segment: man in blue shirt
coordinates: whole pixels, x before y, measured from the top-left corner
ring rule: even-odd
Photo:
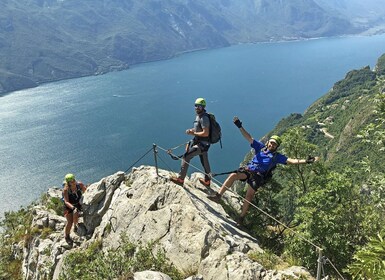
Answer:
[[[295,159],[289,158],[277,152],[277,149],[280,145],[282,141],[280,137],[274,134],[269,140],[266,145],[254,139],[242,126],[242,122],[236,117],[234,117],[233,122],[239,128],[241,133],[255,151],[255,154],[252,160],[248,163],[246,167],[238,169],[236,172],[230,174],[217,193],[208,196],[209,199],[214,201],[219,202],[223,194],[228,189],[230,189],[235,180],[247,181],[248,187],[245,199],[242,207],[242,211],[237,225],[241,226],[249,208],[250,203],[259,187],[263,186],[266,181],[266,177],[270,175],[270,171],[278,164],[301,164],[312,163],[320,159],[317,157],[305,159]]]

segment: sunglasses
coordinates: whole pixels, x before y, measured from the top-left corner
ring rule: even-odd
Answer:
[[[195,108],[203,108],[203,106],[199,104],[195,104]]]

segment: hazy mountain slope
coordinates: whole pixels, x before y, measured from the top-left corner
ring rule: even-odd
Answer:
[[[102,73],[126,68],[132,64],[168,58],[178,53],[197,49],[222,47],[241,42],[252,42],[293,38],[327,36],[356,33],[364,30],[359,26],[353,26],[347,19],[320,7],[312,0],[296,0],[290,1],[270,0],[247,0],[243,1],[227,0],[164,0],[160,1],[106,0],[56,0],[6,0],[0,2],[0,93],[32,86],[42,82]]]
[[[287,31],[286,35],[289,36],[314,37],[321,36],[330,36],[347,33],[355,32],[348,21],[337,17],[332,16],[325,10],[320,7],[313,1],[309,1],[297,0],[288,2],[276,0],[272,1],[263,0],[258,1],[257,14],[257,18],[266,22],[272,21],[273,25],[267,25],[269,28],[274,27],[274,23],[279,22],[283,23],[287,26],[280,26]]]
[[[384,22],[385,2],[381,0],[369,0],[365,1],[357,0],[315,0],[316,3],[325,9],[330,11],[334,11],[344,17],[349,18],[352,23],[358,25],[370,25],[379,21]]]

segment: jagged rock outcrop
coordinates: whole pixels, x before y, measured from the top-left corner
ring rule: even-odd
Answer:
[[[131,242],[144,244],[153,241],[164,250],[168,259],[182,272],[196,272],[196,276],[187,279],[221,280],[270,279],[284,279],[284,275],[298,279],[301,275],[307,279],[313,279],[305,269],[295,267],[282,271],[267,270],[260,264],[250,259],[248,253],[254,251],[263,252],[256,239],[235,227],[235,222],[227,215],[222,206],[207,199],[207,190],[198,185],[199,174],[195,172],[183,187],[174,184],[167,179],[171,174],[160,169],[158,177],[154,167],[142,166],[127,174],[119,172],[89,186],[83,201],[83,225],[78,235],[72,234],[75,242],[72,248],[63,240],[63,231],[65,219],[54,214],[40,206],[35,206],[34,226],[50,229],[45,237],[35,237],[30,240],[24,250],[24,269],[25,279],[57,278],[63,269],[63,260],[70,250],[77,248],[85,248],[94,240],[102,240],[103,248],[115,248],[119,246],[120,235],[124,232]],[[226,201],[239,209],[240,203],[235,195],[228,192],[225,196]],[[158,279],[162,274],[135,273],[135,279],[148,279],[146,275],[152,279]],[[50,189],[48,196],[61,196],[59,189]]]

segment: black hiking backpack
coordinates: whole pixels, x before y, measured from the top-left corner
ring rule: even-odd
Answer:
[[[222,144],[221,139],[222,135],[221,131],[221,127],[218,122],[217,122],[215,117],[214,114],[210,113],[206,113],[208,116],[210,121],[209,136],[209,142],[212,144],[216,144],[214,143],[220,142],[222,149]]]

